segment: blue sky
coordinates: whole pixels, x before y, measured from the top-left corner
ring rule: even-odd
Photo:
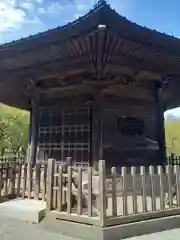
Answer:
[[[48,29],[63,25],[74,20],[89,11],[97,1],[95,0],[24,0],[0,0],[0,43],[7,42],[38,33]],[[116,11],[130,20],[143,26],[173,35],[180,38],[180,0],[110,0],[108,2]],[[180,109],[172,111],[174,114],[180,116]]]

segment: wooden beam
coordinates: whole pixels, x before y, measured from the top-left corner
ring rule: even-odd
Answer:
[[[127,56],[121,52],[122,53],[116,53],[111,55],[111,62],[114,64],[132,67],[139,70],[146,70],[151,72],[158,73],[165,75],[172,72],[179,72],[178,65],[176,66],[172,66],[169,64],[162,64],[156,61],[153,61],[141,58],[141,59],[134,56],[130,57]],[[108,52],[103,55],[107,56],[111,53]]]
[[[154,90],[154,94],[156,111],[156,138],[159,144],[159,158],[161,163],[164,164],[166,160],[166,156],[165,139],[165,135],[164,118],[164,106],[162,96],[162,86],[159,86],[158,82],[155,82]]]
[[[77,56],[69,58],[56,60],[54,61],[50,61],[25,68],[21,68],[13,71],[9,71],[5,73],[1,72],[0,77],[2,79],[9,79],[10,82],[18,78],[20,82],[26,78],[38,79],[41,78],[47,74],[58,74],[62,76],[65,75],[74,74],[78,72],[95,71],[90,64],[91,58],[90,60],[91,53],[81,56]],[[126,66],[130,68],[137,69],[145,70],[156,73],[166,75],[170,72],[175,72],[179,73],[179,65],[174,67],[170,65],[166,65],[158,66],[156,62],[150,62],[144,59],[138,59],[134,57],[129,58],[121,53],[117,54],[117,53],[113,54],[110,52],[103,52],[103,59],[109,59],[108,56],[111,56],[111,62],[103,62],[104,67],[105,65],[104,72],[108,68],[109,69],[108,64],[112,65],[121,66]]]
[[[98,41],[96,45],[97,45],[97,50],[96,48],[97,52],[96,50],[97,54],[97,59],[96,66],[97,76],[98,80],[100,80],[102,75],[103,65],[103,56],[105,41],[105,29],[101,29],[103,30],[99,30],[98,33]]]
[[[33,99],[32,102],[32,118],[31,135],[31,141],[29,155],[29,161],[34,164],[36,161],[37,144],[38,142],[38,122],[39,124],[38,117],[38,103],[37,99]]]
[[[172,43],[173,40],[174,41],[180,46],[179,40],[167,35],[145,28],[138,26],[137,32],[135,29],[136,27],[133,29],[133,22],[130,28],[129,22],[127,26],[126,22],[124,25],[120,19],[121,24],[116,23],[110,19],[111,18],[106,17],[108,24],[109,27],[108,32],[111,36],[119,38],[123,38],[129,41],[134,42],[140,45],[142,45],[146,48],[151,50],[152,51],[164,53],[168,55],[173,55],[171,56],[179,57],[180,55],[180,51],[177,51],[178,48],[176,48],[176,51],[170,47],[169,46],[170,38]],[[149,41],[146,36],[148,31],[149,32],[149,36],[154,36],[156,40],[154,41]],[[166,44],[162,45],[162,41],[165,39]],[[120,25],[124,30],[123,32],[120,28]],[[131,35],[133,31],[135,34]],[[159,42],[157,42],[157,39],[159,39]]]
[[[94,169],[97,169],[98,167],[98,161],[100,158],[101,160],[103,156],[102,141],[102,130],[101,113],[101,107],[102,109],[100,98],[99,99],[96,95],[92,104],[92,165]]]
[[[68,24],[66,28],[60,28],[54,29],[51,31],[49,31],[42,33],[37,42],[33,37],[30,41],[25,43],[17,41],[13,44],[7,44],[10,46],[7,46],[5,50],[1,52],[0,60],[3,60],[9,58],[17,58],[24,56],[22,55],[26,56],[33,53],[37,54],[42,51],[44,52],[49,50],[58,51],[61,49],[66,49],[66,48],[69,43],[73,43],[75,41],[81,41],[85,38],[91,34],[92,36],[96,27],[97,29],[97,24],[93,22],[91,22],[89,28],[83,28],[83,26],[79,26],[74,29]],[[50,37],[50,41],[46,40]],[[59,35],[60,30],[62,34]],[[77,34],[77,30],[78,28],[78,32]],[[64,29],[66,33],[64,33]],[[66,34],[68,31],[68,35]],[[36,35],[36,39],[37,41],[37,37]],[[17,47],[19,46],[20,48]],[[58,32],[58,36],[57,35]]]
[[[38,95],[39,94],[48,94],[48,93],[52,94],[66,92],[74,91],[78,93],[78,92],[83,91],[92,91],[97,92],[95,91],[99,88],[103,89],[104,94],[105,93],[113,93],[117,95],[122,95],[122,92],[124,92],[126,96],[126,91],[130,92],[130,94],[133,97],[136,92],[138,92],[139,98],[148,98],[151,96],[151,92],[146,87],[146,85],[141,87],[141,86],[136,85],[136,81],[135,83],[131,83],[125,84],[124,83],[120,81],[120,77],[116,79],[112,81],[112,80],[103,81],[101,80],[96,80],[91,81],[90,79],[82,79],[82,82],[78,82],[77,84],[71,84],[64,86],[54,87],[45,89],[37,88]]]
[[[67,92],[69,94],[70,91],[76,91],[76,92],[88,90],[88,91],[95,90],[97,86],[91,85],[91,86],[87,84],[75,84],[77,85],[72,85],[59,87],[55,88],[50,88],[45,90],[43,89],[37,89],[37,93],[40,94],[45,94],[52,93],[59,92],[57,93],[61,94],[61,92]]]

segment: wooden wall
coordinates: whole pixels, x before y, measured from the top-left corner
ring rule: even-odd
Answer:
[[[123,116],[134,117],[144,120],[145,128],[145,133],[141,139],[143,142],[143,137],[153,140],[156,140],[156,121],[155,102],[151,101],[146,101],[138,103],[134,102],[117,100],[109,101],[110,100],[102,101],[97,99],[84,106],[90,109],[89,120],[86,118],[87,126],[88,139],[80,139],[79,143],[80,145],[72,140],[67,140],[69,145],[62,147],[61,142],[61,138],[64,130],[63,126],[67,128],[65,121],[64,124],[59,120],[54,126],[61,127],[54,130],[58,140],[52,142],[52,136],[48,137],[50,132],[52,133],[51,125],[53,125],[50,119],[39,119],[40,125],[39,134],[47,134],[45,142],[38,141],[40,148],[48,149],[48,157],[52,157],[52,152],[56,151],[57,153],[56,160],[65,160],[66,155],[71,156],[78,164],[82,165],[85,157],[87,161],[95,167],[100,159],[105,159],[107,166],[134,165],[147,165],[157,163],[157,151],[153,150],[137,150],[136,147],[137,137],[120,134],[117,125],[118,118]],[[75,135],[80,132],[75,128],[79,123],[72,114],[71,119],[72,130],[69,131],[72,136],[75,129]],[[49,120],[48,126],[42,126],[42,121]],[[61,116],[61,110],[63,110],[63,106],[59,106],[59,113]],[[78,107],[76,104],[71,106],[71,110]],[[76,145],[81,148],[80,150],[76,150]],[[49,143],[53,146],[54,150],[52,151]],[[85,127],[81,132],[86,133]],[[132,150],[124,150],[128,148]],[[77,154],[81,151],[80,155]],[[47,112],[49,108],[47,107]]]
[[[132,101],[132,105],[126,104],[121,104],[120,102],[116,103],[104,103],[103,107],[102,116],[102,122],[103,122],[102,126],[103,146],[103,157],[106,161],[106,164],[111,166],[114,165],[119,166],[117,165],[129,164],[133,161],[133,165],[146,165],[152,164],[157,162],[157,151],[153,150],[136,150],[136,144],[138,140],[144,141],[143,138],[148,138],[155,141],[156,137],[155,135],[156,125],[155,110],[152,104],[147,105],[145,104],[141,106],[134,106]],[[136,117],[144,120],[145,130],[144,134],[141,138],[133,136],[123,135],[118,129],[117,124],[118,118],[123,116]],[[125,151],[127,148],[132,150]]]

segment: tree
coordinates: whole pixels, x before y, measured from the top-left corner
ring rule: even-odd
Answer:
[[[27,147],[28,137],[29,119],[29,115],[27,112],[14,108],[9,107],[2,104],[0,106],[0,154],[3,155],[5,151],[11,152],[15,154],[19,149],[20,148],[25,152]]]
[[[175,120],[177,121],[171,120],[173,121],[165,121],[165,125],[166,139],[166,145],[167,153],[169,156],[172,152],[173,153],[177,156],[180,156],[180,120]]]

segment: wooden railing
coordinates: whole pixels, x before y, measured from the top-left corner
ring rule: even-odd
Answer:
[[[139,174],[136,174],[136,167],[131,167],[131,173],[129,174],[126,173],[126,167],[122,167],[122,175],[119,180],[122,182],[121,187],[117,185],[117,176],[115,179],[115,168],[112,172],[112,178],[113,176],[112,185],[112,197],[109,195],[112,205],[112,211],[107,211],[104,225],[108,226],[127,223],[143,220],[158,218],[167,216],[179,214],[180,212],[180,193],[179,166],[173,166],[167,165],[164,172],[164,167],[160,166],[156,167],[158,168],[157,174],[155,174],[155,166],[150,166],[148,170],[143,166],[139,169],[141,170]],[[177,192],[177,197],[173,203],[173,187],[176,183],[175,191]],[[168,193],[167,199],[169,203],[167,206],[165,203],[165,192]]]
[[[45,200],[46,196],[46,192],[47,166],[47,162],[41,163],[37,163],[33,168],[31,163],[25,164],[20,161],[8,161],[4,162],[0,162],[0,197],[16,197],[29,198],[40,199]]]
[[[94,211],[93,211],[96,207],[96,196],[93,190],[93,183],[92,179],[93,175],[93,171],[91,167],[86,168],[80,167],[75,167],[69,166],[66,171],[61,165],[53,159],[49,159],[48,162],[47,183],[48,181],[47,190],[47,196],[46,200],[47,204],[47,211],[55,210],[59,212],[61,219],[68,220],[90,224],[94,224],[100,220],[95,216],[94,218]]]
[[[105,161],[99,161],[99,167],[98,176],[95,176],[91,168],[85,170],[80,167],[76,171],[72,167],[68,167],[67,173],[63,173],[63,170],[61,166],[58,167],[54,159],[50,159],[48,163],[48,175],[47,206],[47,211],[53,211],[54,214],[57,214],[57,218],[70,221],[74,221],[89,224],[103,226],[109,226],[137,221],[162,217],[173,215],[180,214],[180,201],[179,166],[173,166],[168,165],[164,168],[163,166],[157,166],[157,172],[153,165],[146,169],[144,166],[140,167],[140,173],[135,167],[131,167],[131,172],[127,172],[126,167],[122,167],[120,176],[116,174],[116,169],[114,166],[111,170],[111,174],[107,176],[106,173]],[[77,188],[74,188],[72,183],[74,171],[76,172]],[[175,202],[173,198],[173,184],[176,183],[177,196]],[[168,192],[168,197],[169,205],[165,205],[165,192]],[[63,185],[63,178],[67,180],[66,186]]]
[[[127,167],[122,167],[119,175],[115,167],[112,168],[109,175],[104,160],[99,161],[99,169],[95,173],[91,167],[86,168],[69,166],[67,170],[58,162],[53,159],[49,159],[48,162],[37,163],[33,167],[31,163],[26,164],[15,162],[0,163],[0,199],[5,196],[9,196],[38,199],[46,201],[47,209],[47,213],[51,213],[56,214],[56,218],[64,220],[89,224],[99,226],[110,226],[138,221],[151,219],[180,214],[180,166],[167,165],[166,167],[161,166],[139,167],[131,167],[130,171]],[[165,193],[168,193],[168,197],[169,205],[165,204]],[[177,194],[175,198],[173,194],[173,185],[176,184],[175,190]]]
[[[167,157],[167,164],[172,165],[180,165],[180,156],[176,156],[172,155],[172,156]]]

